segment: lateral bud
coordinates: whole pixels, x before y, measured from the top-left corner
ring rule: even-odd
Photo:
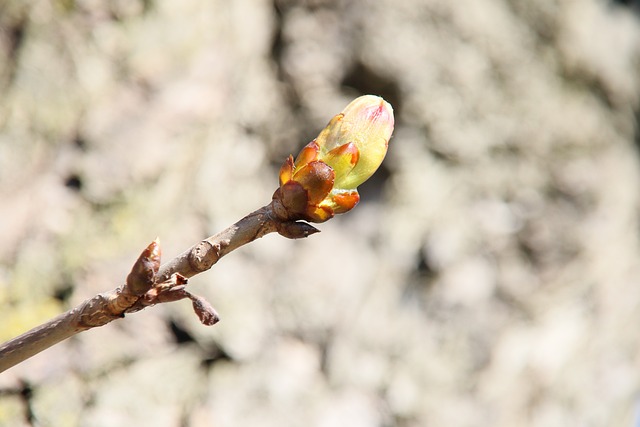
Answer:
[[[134,264],[131,271],[126,279],[126,285],[125,289],[130,293],[136,295],[142,295],[151,289],[154,284],[154,278],[159,269],[161,261],[161,249],[158,237],[153,242],[148,245],[142,252]]]

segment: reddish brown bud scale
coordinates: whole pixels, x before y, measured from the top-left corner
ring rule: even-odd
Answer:
[[[333,194],[333,200],[337,206],[334,208],[334,212],[337,214],[346,212],[352,209],[359,203],[360,197],[357,191],[349,192],[339,193]]]
[[[293,156],[290,154],[283,164],[280,169],[279,176],[279,182],[281,186],[290,181],[292,177],[294,169],[294,163]]]
[[[296,159],[295,163],[295,167],[299,167],[303,165],[307,164],[318,159],[319,148],[315,139],[305,146],[301,151]]]
[[[307,191],[304,188],[299,182],[293,181],[289,181],[281,187],[280,194],[280,198],[284,207],[287,211],[290,219],[298,219],[302,217],[307,207],[309,199]]]
[[[345,159],[350,165],[355,166],[359,159],[359,151],[357,147],[352,141],[348,143],[343,145],[335,148],[327,153],[326,159],[325,161],[330,164],[330,160],[336,158],[344,157]]]
[[[354,143],[350,142],[337,147],[327,153],[322,159],[336,172],[335,182],[341,182],[352,172],[360,157],[359,151],[357,147]]]
[[[137,295],[141,295],[148,291],[154,284],[154,278],[159,269],[161,261],[161,249],[159,239],[156,239],[144,249],[132,268],[126,280],[126,286],[130,293]]]
[[[294,178],[296,182],[300,183],[307,192],[308,196],[308,202],[315,205],[319,204],[326,197],[333,187],[335,175],[334,171],[326,163],[319,161],[312,161],[294,173]]]
[[[148,245],[142,253],[140,257],[145,259],[149,264],[156,274],[159,269],[161,262],[161,252],[162,254],[159,238],[157,238]]]
[[[320,223],[326,221],[334,216],[334,212],[331,208],[327,206],[323,206],[315,205],[310,207],[307,211],[306,219],[312,222]]]

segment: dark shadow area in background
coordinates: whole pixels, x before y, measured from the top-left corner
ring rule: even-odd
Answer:
[[[639,12],[640,5],[640,1],[638,0],[612,0],[612,3],[624,6],[627,6],[631,8],[637,13]]]
[[[40,425],[39,424],[34,412],[32,401],[33,403],[34,388],[30,383],[22,379],[18,387],[10,388],[0,389],[0,397],[7,397],[11,396],[17,398],[23,403],[24,417],[25,425],[32,426]]]
[[[636,150],[637,153],[640,157],[640,106],[636,106],[636,108],[634,112],[634,135],[633,140]]]
[[[217,363],[222,361],[233,362],[233,358],[216,342],[210,342],[204,343],[195,338],[187,329],[171,318],[167,323],[175,343],[179,345],[193,345],[198,348],[198,352],[201,358],[201,365],[205,370],[209,370]]]
[[[402,107],[402,99],[399,87],[396,81],[380,74],[363,63],[358,61],[349,70],[342,80],[341,85],[347,88],[355,89],[359,95],[364,95],[369,94],[381,96],[393,106],[396,122],[401,115]]]
[[[28,20],[28,15],[25,13],[19,14],[18,17],[12,20],[10,15],[5,19],[1,19],[5,8],[0,6],[0,48],[4,43],[6,55],[3,59],[8,64],[7,71],[7,75],[2,76],[2,83],[5,83],[7,87],[11,86],[14,82],[20,56],[24,43],[27,30]]]

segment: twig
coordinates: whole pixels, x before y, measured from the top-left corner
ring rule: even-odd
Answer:
[[[270,204],[248,215],[227,229],[198,243],[161,267],[159,241],[154,241],[144,250],[134,265],[124,284],[112,291],[97,295],[69,311],[0,346],[0,372],[79,332],[106,324],[125,315],[155,304],[190,298],[194,310],[203,324],[212,325],[220,319],[209,302],[185,290],[188,278],[207,270],[223,256],[243,245],[272,232],[294,239],[306,237],[319,231],[308,223],[299,221],[324,222],[338,214],[351,210],[361,200],[356,187],[368,179],[380,165],[385,156],[394,125],[393,108],[379,96],[366,95],[353,100],[342,112],[335,116],[318,136],[303,148],[296,159],[289,155],[279,171],[279,187],[274,193]]]
[[[289,221],[274,214],[274,202],[257,210],[221,232],[198,243],[180,255],[160,266],[160,246],[158,240],[151,243],[141,254],[128,276],[125,284],[111,291],[94,296],[72,309],[3,344],[0,348],[0,373],[48,348],[80,332],[103,325],[149,306],[189,298],[202,323],[209,325],[216,324],[219,318],[212,306],[202,298],[192,294],[186,290],[187,279],[209,269],[223,256],[245,244],[272,232],[277,232],[285,237],[294,239],[306,237],[320,230],[304,222]]]
[[[169,279],[173,273],[178,273],[188,278],[207,270],[223,256],[243,245],[272,232],[277,232],[285,237],[293,239],[306,237],[319,231],[314,227],[304,222],[296,222],[284,220],[274,214],[273,203],[255,211],[221,232],[200,242],[170,261],[161,266],[157,276],[157,281],[163,281]]]

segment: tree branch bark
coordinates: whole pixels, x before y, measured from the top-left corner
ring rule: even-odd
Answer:
[[[186,290],[187,279],[205,271],[212,267],[220,258],[238,248],[271,232],[277,232],[285,237],[293,239],[303,238],[320,231],[305,222],[290,221],[275,214],[273,202],[246,216],[231,226],[217,234],[199,242],[186,251],[160,266],[160,247],[158,241],[154,241],[142,253],[134,265],[125,284],[111,291],[94,296],[72,309],[3,344],[0,348],[0,373],[50,347],[82,331],[101,326],[152,305],[184,299],[191,299],[194,310],[203,324],[212,325],[220,319],[214,309],[202,298],[192,294]]]

